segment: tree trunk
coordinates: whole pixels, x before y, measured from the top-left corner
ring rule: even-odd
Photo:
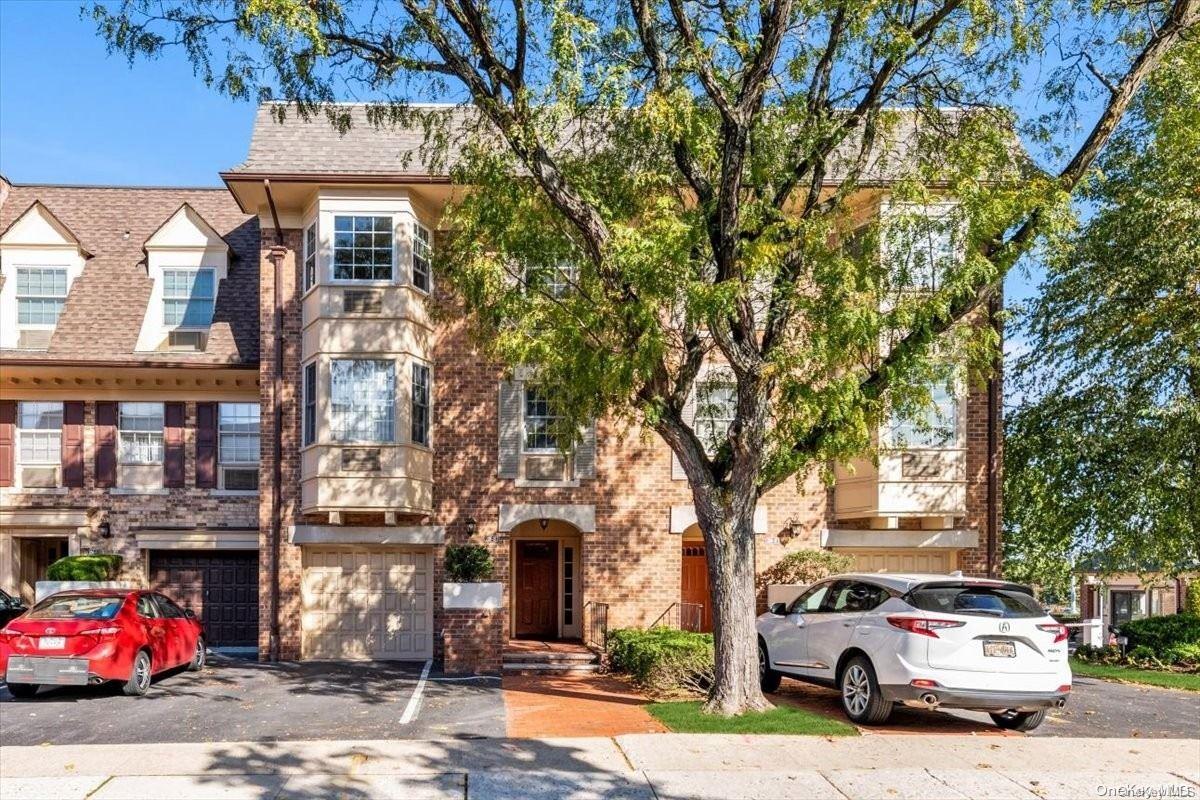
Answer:
[[[758,671],[755,577],[754,497],[729,497],[718,491],[714,497],[703,491],[694,491],[697,520],[705,539],[713,616],[715,662],[715,679],[704,708],[705,712],[729,716],[772,708],[761,691]]]

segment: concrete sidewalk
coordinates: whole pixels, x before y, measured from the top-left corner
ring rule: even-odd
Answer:
[[[648,734],[610,738],[335,741],[22,747],[0,747],[0,798],[158,798],[266,798],[302,797],[517,800],[608,798],[623,800],[845,798],[995,798],[1200,797],[1200,740],[1046,739],[959,736],[823,738],[815,737]],[[1131,787],[1151,787],[1160,794],[1130,794]]]

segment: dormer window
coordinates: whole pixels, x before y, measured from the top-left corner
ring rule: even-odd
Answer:
[[[393,281],[393,224],[391,216],[336,215],[334,219],[333,266],[333,279],[339,281]]]
[[[215,284],[214,269],[163,269],[163,313],[164,325],[171,327],[196,328],[207,328],[211,323],[215,299]]]
[[[17,282],[16,296],[17,296],[18,325],[24,327],[52,327],[56,325],[65,303],[68,289],[68,267],[24,267],[18,266],[16,270]]]

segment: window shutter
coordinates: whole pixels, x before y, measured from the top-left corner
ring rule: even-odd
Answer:
[[[0,487],[10,487],[14,485],[15,467],[15,448],[16,414],[17,410],[16,401],[8,400],[0,400]]]
[[[518,381],[501,381],[499,388],[499,401],[498,416],[499,436],[498,477],[514,479],[518,477],[521,445],[522,395],[523,384]]]
[[[110,488],[116,486],[117,462],[117,403],[110,401],[97,401],[95,409],[95,436],[96,440],[95,457],[95,483],[97,488]]]
[[[183,403],[177,402],[164,403],[164,468],[163,485],[172,489],[185,486],[185,451],[184,438],[185,408]]]
[[[574,460],[575,478],[580,479],[588,479],[595,478],[596,472],[595,462],[596,454],[596,426],[594,421],[583,429],[581,438],[576,447]]]
[[[196,410],[196,471],[195,482],[197,488],[213,488],[217,486],[217,404],[209,402],[197,403]]]
[[[82,487],[84,483],[84,470],[83,466],[84,450],[83,432],[84,420],[84,403],[80,401],[68,401],[63,403],[62,451],[62,482],[65,487]]]
[[[694,423],[696,407],[696,383],[700,381],[700,376],[698,376],[688,396],[688,398],[682,410],[682,418],[684,423],[688,426],[694,428]],[[687,476],[682,467],[681,463],[673,450],[671,452],[671,460],[672,480],[686,480]]]

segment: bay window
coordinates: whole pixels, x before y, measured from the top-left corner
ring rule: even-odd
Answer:
[[[305,230],[304,237],[303,262],[304,266],[304,290],[306,291],[314,286],[317,281],[317,226],[315,222]]]
[[[304,373],[303,398],[304,407],[303,426],[303,445],[312,445],[316,440],[316,388],[317,384],[316,373],[317,367],[315,363],[311,363],[305,366]]]
[[[893,417],[890,433],[892,446],[905,449],[941,449],[955,447],[957,443],[958,411],[958,402],[952,382],[940,382],[930,387],[931,402],[920,410]]]
[[[333,276],[335,280],[350,281],[393,281],[393,224],[391,216],[379,216],[339,215],[334,217],[333,266]]]
[[[119,440],[119,463],[127,465],[150,465],[161,464],[163,460],[164,407],[162,403],[146,402],[121,402],[119,408],[119,422],[118,426]]]
[[[431,394],[431,380],[429,367],[423,364],[414,363],[412,369],[411,428],[411,441],[417,444],[429,446]]]
[[[392,361],[376,360],[333,360],[331,364],[331,403],[333,440],[341,442],[395,442],[395,366]]]
[[[412,282],[414,287],[427,293],[431,290],[431,278],[432,236],[430,230],[419,224],[415,224],[412,245]]]

